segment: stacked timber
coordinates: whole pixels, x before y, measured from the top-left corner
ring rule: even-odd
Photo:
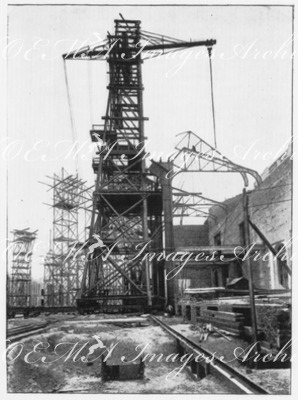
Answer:
[[[239,313],[230,312],[222,311],[218,311],[206,309],[201,309],[200,314],[197,318],[198,323],[199,322],[212,323],[214,326],[229,332],[239,335],[243,332],[244,318],[243,314]]]

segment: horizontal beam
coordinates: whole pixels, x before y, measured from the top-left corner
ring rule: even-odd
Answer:
[[[172,50],[183,49],[202,46],[211,47],[216,44],[216,40],[210,39],[211,40],[200,41],[186,42],[182,42],[166,44],[161,43],[159,44],[148,44],[144,46],[128,47],[127,50],[132,51],[136,51],[135,58],[140,52],[144,53],[152,51],[163,50]],[[107,49],[93,50],[85,47],[84,49],[65,54],[62,57],[66,60],[81,60],[104,59],[104,61],[111,51],[111,49]],[[121,55],[121,54],[125,53],[126,48],[122,48],[110,47],[113,49],[112,53]],[[125,61],[125,59],[122,60]]]

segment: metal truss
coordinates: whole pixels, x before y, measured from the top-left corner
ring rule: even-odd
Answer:
[[[192,41],[188,42],[168,36],[150,32],[140,29],[141,21],[130,20],[126,20],[121,16],[121,20],[115,20],[115,35],[108,34],[108,38],[98,43],[68,53],[63,55],[64,60],[110,60],[112,54],[117,54],[124,64],[137,57],[143,60],[178,51],[193,47],[202,46],[210,49],[216,44],[216,40],[210,39],[211,40]],[[137,36],[133,33],[137,31]]]
[[[157,272],[153,263],[139,259],[133,260],[138,246],[158,236],[159,226],[157,222],[161,220],[161,191],[156,178],[147,170],[143,156],[144,126],[142,91],[141,58],[134,44],[140,41],[140,21],[115,20],[115,34],[108,36],[108,48],[116,47],[117,51],[111,51],[108,58],[110,79],[108,104],[103,126],[94,126],[90,132],[92,140],[103,143],[93,161],[93,168],[98,177],[94,196],[94,207],[89,243],[95,242],[94,234],[99,235],[105,246],[105,250],[97,247],[87,262],[82,282],[82,299],[86,298],[105,299],[105,305],[123,308],[142,304],[152,304],[152,290],[150,281]],[[118,52],[119,47],[126,51],[129,47],[129,55],[131,59],[128,63],[122,60]],[[162,246],[160,233],[158,247]]]
[[[31,298],[31,265],[34,242],[37,236],[37,231],[30,232],[29,228],[22,230],[15,230],[12,232],[14,236],[13,243],[13,249],[12,268],[10,280],[9,297],[9,305],[12,307],[29,307]]]
[[[227,215],[227,206],[219,202],[201,195],[200,193],[191,193],[178,188],[173,188],[173,218],[179,217],[182,224],[184,217],[201,217],[205,218],[209,217],[216,220],[216,216],[209,212],[209,208],[214,205],[217,205],[222,208]]]
[[[74,306],[82,278],[85,260],[85,246],[87,238],[86,228],[90,224],[92,200],[92,187],[87,187],[85,182],[78,178],[78,175],[73,176],[68,174],[62,167],[61,175],[54,174],[51,178],[52,182],[46,184],[53,193],[53,203],[51,206],[53,209],[53,234],[51,248],[45,257],[44,268],[45,306]],[[79,235],[79,224],[80,216],[83,221],[83,231]]]
[[[249,184],[247,175],[251,175],[256,180],[257,184],[261,184],[261,178],[257,171],[244,167],[233,162],[226,157],[220,152],[190,130],[176,135],[182,137],[175,148],[178,152],[170,157],[169,161],[173,162],[176,169],[175,175],[184,172],[217,172],[240,173],[244,181],[245,187]]]
[[[94,125],[90,132],[92,141],[98,142],[98,153],[93,162],[93,168],[97,176],[89,243],[95,243],[94,235],[99,235],[105,247],[98,246],[87,261],[82,282],[82,296],[78,306],[87,309],[89,304],[101,304],[118,307],[123,310],[144,305],[151,306],[163,296],[164,288],[163,265],[155,261],[144,260],[140,257],[135,257],[139,247],[147,243],[146,251],[154,252],[163,250],[162,228],[162,194],[161,185],[157,177],[153,175],[145,165],[144,137],[144,124],[145,118],[143,112],[143,90],[141,65],[143,60],[172,51],[176,51],[196,46],[213,47],[215,40],[188,42],[140,30],[142,22],[135,20],[127,20],[123,18],[115,20],[115,34],[108,33],[106,40],[95,46],[89,46],[64,55],[64,60],[106,60],[109,65],[108,103],[103,125]]]

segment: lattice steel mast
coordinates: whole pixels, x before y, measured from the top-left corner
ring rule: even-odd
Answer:
[[[82,298],[78,302],[79,310],[92,311],[97,308],[103,307],[121,309],[139,308],[160,302],[163,294],[163,265],[155,261],[143,261],[135,256],[137,252],[136,246],[150,242],[147,251],[159,251],[163,250],[162,237],[162,207],[161,188],[157,177],[150,173],[145,164],[144,135],[143,95],[142,72],[141,67],[144,57],[153,51],[160,51],[163,55],[170,51],[197,46],[213,47],[215,40],[187,42],[140,30],[140,21],[117,19],[115,23],[115,35],[108,34],[107,39],[100,45],[93,48],[89,47],[64,55],[64,60],[107,60],[109,67],[109,92],[107,108],[103,126],[93,126],[91,133],[92,140],[99,143],[98,157],[93,161],[93,168],[97,175],[89,244],[96,244],[93,234],[98,234],[108,249],[98,246],[90,257],[85,267],[82,283]]]

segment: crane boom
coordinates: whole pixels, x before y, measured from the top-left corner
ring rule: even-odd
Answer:
[[[169,43],[165,43],[162,40],[161,43],[151,43],[150,39],[146,39],[147,41],[144,45],[138,44],[134,45],[134,47],[126,45],[125,41],[118,37],[114,41],[110,42],[109,46],[105,45],[100,45],[93,49],[89,47],[85,47],[76,51],[69,53],[64,54],[63,57],[66,60],[91,60],[89,59],[99,60],[106,59],[108,55],[112,52],[115,54],[119,54],[123,61],[129,61],[131,57],[124,57],[126,53],[133,49],[136,54],[140,54],[140,52],[145,54],[148,52],[162,50],[162,51],[171,50],[182,50],[188,48],[204,46],[209,48],[216,44],[216,40],[208,39],[210,40]],[[114,38],[110,35],[108,37],[110,40]],[[121,57],[122,53],[124,56]]]

